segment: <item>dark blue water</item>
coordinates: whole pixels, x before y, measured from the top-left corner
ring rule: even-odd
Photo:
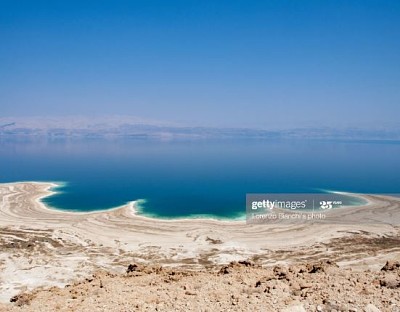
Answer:
[[[242,215],[245,210],[245,193],[314,193],[321,189],[368,193],[400,193],[400,143],[348,142],[327,142],[300,140],[243,140],[205,141],[199,140],[166,142],[132,139],[105,140],[99,139],[50,140],[46,139],[2,139],[0,141],[0,182],[25,181],[59,181],[66,182],[58,194],[45,199],[49,205],[61,209],[88,211],[115,207],[135,199],[147,199],[141,207],[143,214],[164,217],[177,217],[207,215],[230,218]]]

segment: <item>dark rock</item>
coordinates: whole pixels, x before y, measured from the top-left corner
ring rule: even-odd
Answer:
[[[142,271],[143,267],[139,265],[135,264],[129,264],[128,268],[127,269],[126,273],[137,272],[138,272]]]
[[[16,305],[21,307],[22,306],[30,304],[31,300],[33,299],[33,295],[27,294],[18,294],[20,295],[16,295],[11,298],[10,297],[10,302],[13,303],[17,304]]]
[[[223,267],[219,270],[219,274],[230,274],[231,272],[231,267],[229,266],[225,266]]]
[[[274,275],[278,277],[278,279],[286,279],[288,277],[288,273],[287,269],[281,266],[275,266],[273,270]]]
[[[252,266],[250,267],[254,266],[254,263],[248,260],[241,260],[243,261],[239,261],[238,263],[243,266],[249,267]]]
[[[398,270],[400,267],[400,262],[396,261],[392,261],[390,260],[388,261],[387,261],[385,265],[383,266],[385,267],[382,267],[381,271],[391,271]]]
[[[313,273],[327,272],[327,269],[330,268],[336,268],[340,267],[334,262],[329,260],[325,261],[323,261],[319,263],[313,264],[309,264],[306,266],[308,273],[314,274]]]
[[[323,272],[325,271],[324,269],[324,265],[322,264],[314,264],[310,265],[307,265],[308,273],[312,273],[311,274]]]

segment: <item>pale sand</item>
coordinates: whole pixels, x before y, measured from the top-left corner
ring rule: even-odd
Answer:
[[[332,218],[339,223],[332,226],[332,222],[311,224],[307,223],[246,225],[245,221],[223,221],[200,219],[172,220],[157,220],[136,215],[133,203],[107,211],[92,213],[66,212],[48,208],[39,200],[51,193],[50,189],[56,185],[49,183],[24,182],[20,183],[0,184],[0,220],[1,238],[0,269],[0,301],[8,301],[11,296],[21,291],[39,286],[64,285],[74,279],[86,276],[98,268],[121,272],[125,270],[128,263],[138,262],[185,266],[192,268],[227,263],[234,260],[255,259],[262,265],[293,262],[321,257],[331,257],[345,265],[356,264],[375,269],[381,267],[388,258],[385,254],[364,255],[360,253],[349,258],[325,244],[332,239],[358,233],[364,233],[370,236],[397,235],[400,222],[400,199],[381,196],[362,196],[370,202],[367,206],[332,210]],[[394,259],[398,259],[399,250],[384,251]],[[355,224],[340,224],[344,217]],[[281,250],[290,251],[283,257],[278,255]],[[360,220],[363,224],[355,225]]]

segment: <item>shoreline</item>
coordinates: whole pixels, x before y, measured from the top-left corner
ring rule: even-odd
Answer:
[[[58,191],[53,189],[55,188],[63,187],[68,182],[46,181],[19,181],[13,182],[0,183],[0,186],[5,185],[17,185],[26,183],[28,184],[47,185],[45,191],[49,193],[43,195],[38,198],[38,204],[42,204],[47,209],[58,212],[88,215],[111,211],[129,206],[135,216],[145,218],[152,220],[173,221],[207,220],[221,222],[246,222],[246,211],[240,216],[231,218],[229,217],[218,217],[217,215],[207,214],[197,214],[179,217],[163,217],[155,215],[143,213],[136,207],[137,202],[141,201],[146,199],[140,199],[129,201],[119,206],[89,211],[70,210],[51,206],[41,199],[43,199],[58,193]],[[353,205],[342,206],[331,211],[332,212],[339,209],[357,208],[367,206],[373,203],[367,196],[371,196],[371,194],[354,193],[349,192],[326,190],[327,193],[340,194],[360,201],[357,204]],[[322,212],[324,210],[318,210],[314,212],[316,213]],[[379,195],[377,196],[394,197],[387,195]],[[311,211],[306,211],[307,213]]]
[[[226,223],[235,222],[239,222],[246,221],[246,216],[245,212],[241,217],[230,218],[228,217],[224,218],[212,217],[215,215],[193,215],[193,217],[188,216],[175,218],[173,217],[169,218],[165,218],[138,212],[140,211],[135,206],[138,201],[140,201],[144,199],[139,199],[126,202],[126,203],[119,206],[102,209],[95,210],[91,211],[85,211],[71,210],[53,207],[41,200],[45,198],[53,195],[58,193],[54,188],[63,187],[60,182],[34,181],[20,181],[18,182],[12,182],[0,183],[0,187],[3,185],[15,184],[16,185],[23,184],[28,183],[26,184],[48,185],[44,190],[48,193],[41,196],[37,198],[38,204],[43,205],[43,208],[47,209],[53,212],[58,212],[68,214],[76,214],[89,215],[93,214],[106,213],[115,210],[121,209],[125,207],[130,207],[135,217],[147,219],[157,221],[155,220],[166,221],[166,222],[199,220],[222,222]],[[61,182],[66,184],[68,182]]]
[[[294,222],[259,224],[248,224],[244,221],[231,221],[193,218],[166,220],[138,215],[134,208],[134,202],[107,210],[94,212],[68,212],[46,206],[41,199],[54,193],[54,183],[31,182],[13,183],[0,183],[0,301],[7,301],[12,296],[26,289],[33,289],[37,287],[63,286],[73,280],[87,276],[99,269],[120,273],[125,271],[128,264],[133,262],[196,269],[216,266],[234,261],[253,259],[263,266],[278,264],[288,265],[307,259],[331,258],[348,266],[361,266],[372,269],[382,265],[384,254],[374,254],[366,259],[363,251],[349,260],[344,252],[335,253],[335,245],[327,247],[330,241],[354,235],[367,235],[372,238],[376,238],[398,234],[400,222],[400,199],[381,196],[364,195],[371,203],[361,207],[342,209],[332,212],[338,222],[344,216],[350,220],[370,221],[374,219],[383,221],[379,223],[349,224],[316,223],[318,222],[300,223]],[[391,253],[389,257],[400,257],[400,253]]]
[[[45,198],[57,194],[57,191],[53,189],[62,186],[60,183],[67,183],[65,182],[52,182],[30,181],[24,181],[20,182],[14,182],[0,183],[0,187],[28,185],[35,185],[39,187],[42,194],[32,194],[32,197],[40,210],[54,214],[61,214],[71,216],[95,216],[121,211],[128,212],[127,216],[137,219],[142,219],[147,221],[167,223],[195,222],[218,223],[229,225],[251,225],[246,223],[246,213],[240,217],[234,218],[202,217],[208,215],[195,215],[192,217],[188,216],[175,218],[174,217],[166,218],[148,215],[140,213],[135,205],[141,199],[130,201],[122,205],[105,209],[101,209],[93,211],[84,211],[66,210],[59,208],[50,206],[42,200]],[[360,203],[356,205],[344,206],[327,211],[327,215],[334,216],[339,215],[346,210],[348,212],[352,210],[357,212],[364,207],[369,207],[374,205],[373,197],[377,197],[390,200],[399,201],[400,205],[400,196],[399,198],[387,195],[380,195],[364,194],[336,191],[331,191],[331,192],[354,198],[365,202],[365,204]],[[317,213],[322,212],[319,210],[313,212]],[[400,217],[398,223],[400,226]],[[260,224],[263,225],[268,226],[268,224]]]

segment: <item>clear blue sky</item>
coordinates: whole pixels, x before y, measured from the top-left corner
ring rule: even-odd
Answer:
[[[108,1],[96,0],[32,1],[0,0],[0,116],[63,115],[133,115],[146,118],[180,122],[198,125],[246,126],[265,127],[280,124],[296,126],[314,122],[330,125],[374,124],[399,122],[400,110],[400,1],[334,0],[252,1],[218,0]]]

